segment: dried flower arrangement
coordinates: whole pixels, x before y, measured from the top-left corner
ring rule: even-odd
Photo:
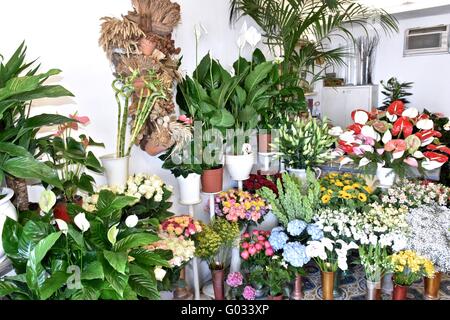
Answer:
[[[189,126],[179,124],[175,115],[175,105],[173,101],[173,92],[174,82],[181,78],[178,70],[180,63],[176,56],[182,49],[176,48],[172,36],[173,29],[179,24],[181,18],[179,5],[168,0],[132,0],[133,10],[120,19],[107,17],[103,18],[101,34],[99,43],[105,51],[115,68],[116,76],[120,78],[128,77],[135,71],[145,75],[150,70],[154,73],[162,85],[167,99],[160,99],[156,101],[141,131],[134,142],[151,155],[156,155],[173,146],[182,145],[191,134],[191,130]],[[130,100],[129,113],[132,118],[132,124],[135,120],[133,116],[142,95],[149,95],[148,91],[136,89]],[[145,78],[136,80],[135,87],[139,88],[139,82],[145,82]]]

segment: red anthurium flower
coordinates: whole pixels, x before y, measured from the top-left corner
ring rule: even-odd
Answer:
[[[397,119],[397,120],[394,124],[392,131],[392,136],[398,136],[402,132],[405,138],[412,134],[413,130],[413,126],[407,117],[401,117]]]
[[[388,114],[394,115],[401,116],[403,112],[405,109],[403,101],[397,100],[393,102],[390,105],[387,110],[390,113]]]
[[[442,135],[440,132],[433,130],[424,130],[414,134],[422,141],[435,137],[439,138],[443,136]]]
[[[449,155],[450,155],[450,148],[444,145],[437,146],[433,144],[431,144],[427,146],[427,150],[436,151],[444,152],[445,153]]]
[[[338,145],[339,143],[339,148],[343,150],[346,154],[353,154],[353,149],[355,145],[354,144],[350,144],[342,140],[339,140]]]
[[[348,130],[354,131],[355,134],[360,134],[361,132],[361,128],[362,130],[363,125],[355,123],[347,127]]]
[[[421,114],[417,119],[417,121],[429,119],[429,115],[425,114]]]
[[[448,161],[448,157],[439,153],[428,151],[426,152],[424,152],[424,156],[430,160],[431,161],[436,161],[440,163],[444,163]]]

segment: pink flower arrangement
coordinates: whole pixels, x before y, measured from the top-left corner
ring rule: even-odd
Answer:
[[[251,222],[256,223],[260,222],[270,209],[270,207],[263,198],[256,194],[252,194],[246,191],[240,191],[236,189],[231,189],[228,191],[219,193],[215,197],[215,212],[217,216],[224,217],[229,221],[234,222],[244,222],[242,223]]]
[[[233,272],[229,274],[226,281],[227,285],[231,287],[232,288],[236,288],[242,285],[243,283],[243,275],[239,272]]]
[[[385,112],[376,111],[371,113],[363,110],[356,110],[352,112],[353,124],[339,137],[337,153],[348,156],[341,158],[341,165],[354,162],[361,168],[370,164],[395,168],[401,165],[407,165],[413,167],[420,167],[426,170],[432,170],[440,167],[447,162],[450,149],[440,144],[438,139],[443,135],[436,130],[433,122],[427,114],[420,114],[417,109],[413,108],[406,109],[402,101],[394,101]]]
[[[248,286],[245,287],[243,291],[243,295],[244,299],[249,300],[255,300],[256,296],[256,291],[253,287],[248,285]]]
[[[202,228],[200,223],[191,217],[186,215],[176,216],[167,219],[161,223],[160,227],[160,231],[164,232],[172,236],[187,238],[187,239],[196,234],[201,232]]]
[[[240,244],[241,252],[241,258],[248,262],[265,260],[265,259],[274,255],[274,251],[269,241],[270,231],[255,230],[250,233],[247,232],[242,235]]]

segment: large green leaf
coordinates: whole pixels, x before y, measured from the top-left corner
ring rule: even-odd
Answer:
[[[102,190],[99,195],[99,199],[97,205],[97,211],[96,215],[102,218],[110,216],[117,211],[119,211],[126,207],[131,205],[136,202],[136,198],[127,196],[118,196],[110,191],[106,190]]]
[[[23,228],[19,223],[8,217],[7,216],[5,222],[3,226],[2,237],[2,243],[3,249],[6,254],[11,257],[18,258],[19,241],[22,234]]]
[[[98,300],[100,296],[101,292],[101,291],[97,289],[83,284],[83,288],[79,290],[78,290],[71,296],[71,300],[84,300],[82,301],[89,300]]]
[[[28,157],[32,158],[32,156],[28,151],[28,150],[20,146],[16,145],[12,143],[0,142],[0,153],[5,153],[13,157]]]
[[[251,92],[255,87],[265,80],[271,71],[274,67],[273,63],[271,62],[264,62],[254,68],[254,70],[250,72],[245,81],[245,88],[247,92]]]
[[[63,287],[66,283],[68,278],[69,278],[69,274],[63,271],[59,271],[55,273],[54,273],[48,278],[45,281],[40,289],[39,288],[40,293],[40,297],[42,300],[46,300],[50,298],[55,292]]]
[[[23,124],[23,127],[28,128],[39,128],[45,126],[50,126],[62,124],[67,123],[76,122],[76,120],[61,115],[53,114],[42,114],[26,119]]]
[[[157,282],[155,276],[153,272],[149,272],[146,270],[137,266],[133,265],[130,277],[128,282],[132,289],[140,296],[147,298],[151,300],[159,300],[160,298],[159,292],[157,286]]]
[[[18,254],[20,258],[26,261],[29,260],[30,255],[35,246],[50,233],[50,225],[40,221],[29,220],[25,225],[20,236],[18,250]]]
[[[41,86],[34,90],[15,95],[6,101],[15,102],[30,101],[39,99],[44,98],[54,98],[70,96],[74,96],[70,91],[59,85],[50,85],[46,86]]]
[[[104,273],[102,264],[98,261],[93,261],[85,267],[86,268],[82,271],[81,278],[83,280],[104,279]]]
[[[92,152],[88,152],[88,154],[86,160],[86,166],[88,169],[93,171],[97,173],[102,173],[104,170],[100,162],[99,161]]]
[[[162,256],[155,252],[140,248],[139,249],[135,249],[131,251],[130,251],[129,255],[135,258],[135,263],[139,264],[140,266],[147,267],[161,266],[162,267],[170,267],[170,263],[169,263],[167,258]]]
[[[159,238],[157,235],[149,233],[136,233],[128,236],[116,242],[113,248],[116,252],[121,251],[126,251],[126,250],[151,244],[159,240]]]
[[[103,253],[105,258],[112,267],[118,272],[124,275],[126,274],[126,270],[128,261],[128,256],[126,252],[115,252],[104,250]]]
[[[102,265],[104,270],[105,278],[107,282],[111,287],[119,296],[123,298],[123,294],[125,289],[128,284],[128,276],[118,272],[113,268],[111,266],[108,261],[104,261]]]
[[[36,179],[41,180],[49,184],[62,189],[63,187],[60,181],[56,172],[45,164],[33,158],[21,156],[19,157],[12,158],[4,162],[2,169],[11,175],[18,178],[29,179]]]
[[[17,285],[12,282],[8,281],[0,281],[0,297],[4,297],[10,294],[15,292],[20,291],[20,290]]]
[[[60,237],[62,233],[60,232],[56,232],[49,235],[43,239],[38,242],[31,252],[30,256],[29,257],[28,264],[32,266],[40,263],[51,249],[56,242]]]
[[[233,126],[235,122],[235,120],[232,114],[228,111],[224,109],[221,109],[216,111],[212,117],[211,116],[210,122],[213,127],[220,128],[229,128]]]

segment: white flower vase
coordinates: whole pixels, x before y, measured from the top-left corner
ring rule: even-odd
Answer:
[[[376,172],[376,176],[379,181],[380,187],[383,188],[390,188],[394,184],[396,177],[396,175],[393,169],[389,168],[379,167]]]
[[[252,170],[254,163],[254,155],[252,152],[251,154],[241,155],[225,155],[225,164],[228,171],[231,176],[232,180],[243,181],[248,179]]]
[[[201,176],[195,173],[191,173],[185,178],[182,176],[177,177],[179,188],[179,200],[181,204],[188,205],[198,204],[201,200],[200,194],[201,182]]]
[[[4,198],[0,199],[0,263],[4,261],[6,257],[2,244],[2,237],[3,227],[5,222],[8,217],[16,221],[18,220],[17,212],[14,206],[10,200],[11,200],[14,194],[13,190],[6,188],[2,188],[4,189],[0,189],[0,195],[5,196]]]
[[[230,273],[231,272],[240,272],[241,267],[240,246],[240,240],[242,236],[247,230],[247,224],[245,224],[241,229],[239,238],[236,240],[236,244],[231,250]]]
[[[305,169],[300,169],[288,168],[287,170],[289,174],[290,174],[296,177],[302,181],[306,181],[307,179],[307,170]],[[311,168],[315,171],[316,175],[316,179],[317,179],[321,176],[322,172],[321,169],[317,168]]]
[[[103,166],[104,167],[108,185],[111,186],[122,186],[126,184],[129,176],[129,156],[125,157],[117,158],[114,153],[110,155],[107,155],[100,158]]]

